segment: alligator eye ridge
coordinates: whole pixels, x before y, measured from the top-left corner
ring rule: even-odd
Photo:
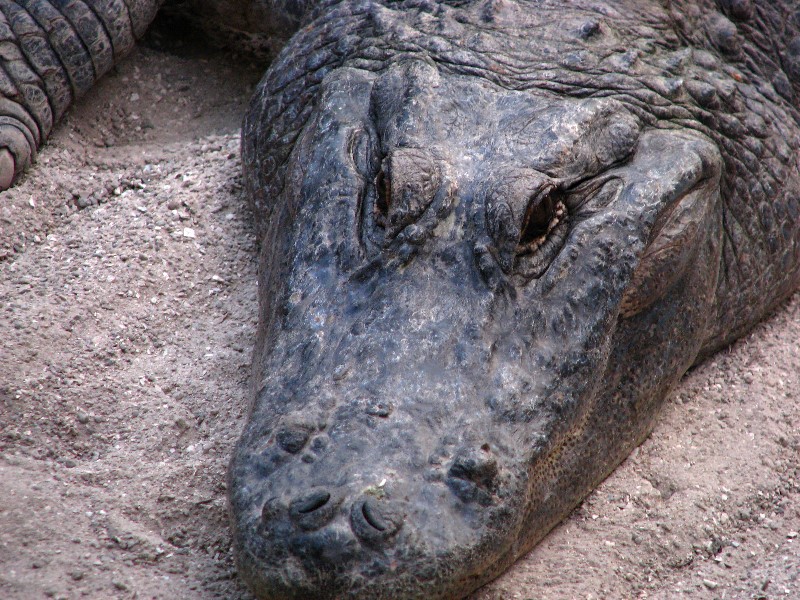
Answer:
[[[555,187],[549,187],[530,200],[522,221],[517,249],[518,255],[535,253],[545,242],[549,234],[560,224],[567,213],[563,192]]]
[[[401,147],[393,149],[384,157],[374,182],[376,195],[373,213],[374,223],[382,228],[388,237],[392,238],[409,225],[422,218],[425,212],[434,201],[442,185],[442,174],[440,166],[428,151],[416,148]]]

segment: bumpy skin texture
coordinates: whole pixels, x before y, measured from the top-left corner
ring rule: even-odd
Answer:
[[[798,286],[800,279],[800,76],[800,20],[795,2],[734,0],[688,2],[506,1],[416,2],[333,2],[309,18],[272,65],[257,92],[242,132],[245,179],[262,238],[261,323],[254,366],[259,392],[230,468],[230,502],[240,572],[261,598],[447,598],[463,596],[495,576],[531,547],[648,434],[665,395],[692,363],[740,335]]]
[[[37,150],[46,139],[55,123],[74,99],[80,96],[118,60],[133,48],[135,38],[143,35],[159,6],[160,0],[0,0],[0,190],[7,189],[35,158]]]

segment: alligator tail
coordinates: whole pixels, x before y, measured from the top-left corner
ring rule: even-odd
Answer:
[[[47,138],[53,126],[73,101],[82,95],[123,56],[132,49],[135,40],[143,34],[161,4],[159,0],[0,0],[0,190],[9,188],[35,158],[37,151]]]

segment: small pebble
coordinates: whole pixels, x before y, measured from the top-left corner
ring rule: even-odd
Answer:
[[[703,585],[709,589],[713,590],[717,588],[719,584],[718,583],[708,579],[704,579],[703,581]]]
[[[196,238],[196,234],[194,230],[194,229],[187,227],[183,229],[183,236],[190,239],[194,239]]]

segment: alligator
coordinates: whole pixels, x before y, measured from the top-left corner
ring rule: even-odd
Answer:
[[[239,573],[259,598],[462,598],[504,571],[548,533],[651,432],[664,399],[688,369],[745,333],[800,286],[800,7],[795,0],[323,0],[186,0],[177,7],[239,46],[270,48],[286,39],[255,93],[242,128],[244,180],[260,241],[260,321],[253,363],[254,403],[229,468],[229,505]],[[7,188],[23,172],[65,108],[134,44],[159,6],[147,0],[0,0],[4,29],[0,141],[0,184]]]

